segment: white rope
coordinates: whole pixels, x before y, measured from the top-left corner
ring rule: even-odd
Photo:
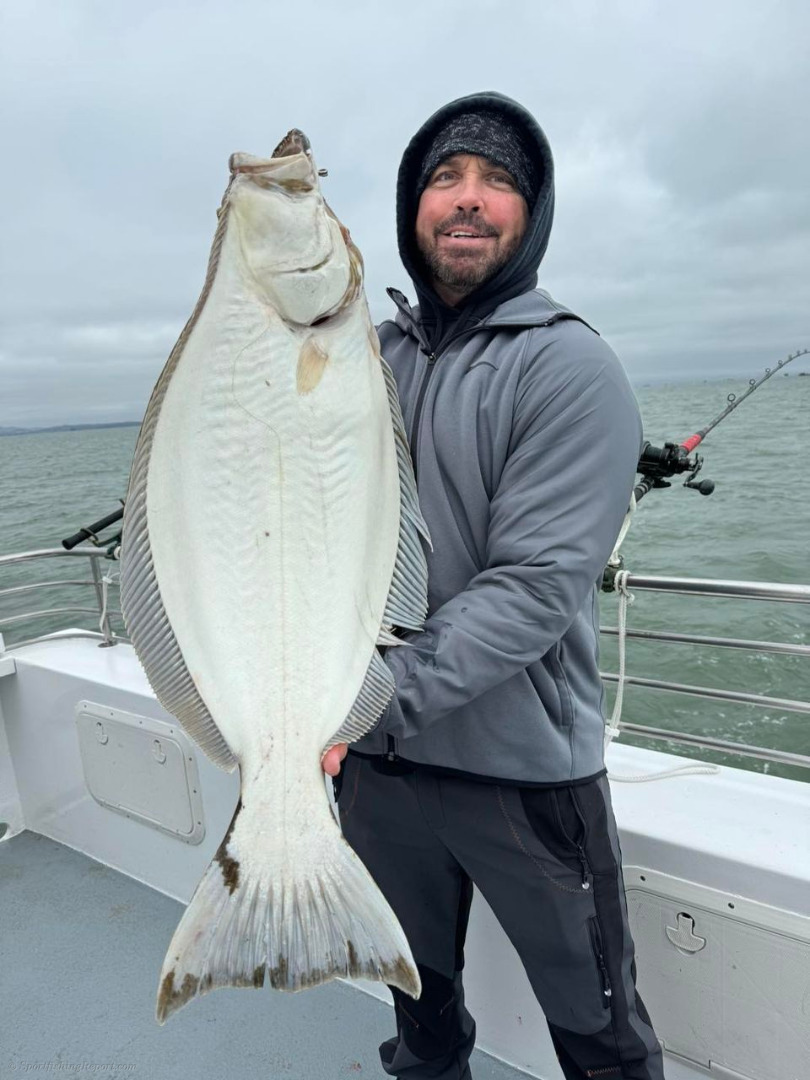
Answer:
[[[615,774],[609,771],[608,776],[611,781],[626,782],[644,782],[684,775],[697,774],[716,775],[719,771],[719,767],[715,765],[696,763],[692,765],[685,765],[653,773],[629,776]]]
[[[619,594],[619,612],[618,616],[619,628],[618,646],[619,650],[619,665],[618,682],[615,701],[611,717],[605,728],[604,743],[604,750],[607,750],[613,738],[618,737],[620,731],[625,683],[626,649],[626,621],[627,605],[634,603],[634,597],[627,589],[628,570],[621,570],[616,573],[614,585],[616,590]]]
[[[108,589],[109,585],[114,584],[116,580],[120,578],[120,572],[113,572],[107,569],[101,579],[102,593],[102,604],[101,615],[99,624],[100,632],[106,635],[105,627],[105,623],[107,615],[108,597]]]
[[[619,612],[618,616],[619,630],[619,668],[617,690],[611,717],[605,728],[604,749],[606,753],[612,740],[620,735],[626,672],[626,627],[627,605],[634,603],[634,595],[627,590],[628,570],[619,570],[615,578],[615,588],[619,595]],[[694,763],[652,773],[628,776],[608,772],[609,780],[618,782],[637,783],[686,775],[715,775],[720,772],[718,766],[705,763]],[[629,511],[613,557],[618,558],[618,549],[629,525],[630,513]]]
[[[630,526],[633,514],[637,505],[634,493],[631,493],[629,506],[615,544],[613,552],[608,562],[609,566],[614,567],[621,566],[620,548],[626,536]]]

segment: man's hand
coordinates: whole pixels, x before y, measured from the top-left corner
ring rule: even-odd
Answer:
[[[323,756],[321,760],[322,767],[324,772],[332,777],[337,776],[341,768],[341,763],[347,754],[348,748],[348,744],[344,743],[339,743],[329,749]]]

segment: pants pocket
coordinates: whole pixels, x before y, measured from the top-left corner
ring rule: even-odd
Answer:
[[[573,787],[553,788],[550,793],[552,806],[560,836],[568,844],[569,848],[577,852],[586,845],[587,833],[587,825],[579,806]]]
[[[574,805],[570,789],[555,789],[521,788],[520,793],[522,805],[528,822],[536,838],[554,859],[567,869],[578,873],[586,883],[591,878],[584,851],[585,829],[580,816]]]
[[[347,754],[343,761],[341,769],[337,777],[333,777],[333,787],[341,820],[348,816],[357,798],[360,775],[360,759],[357,755]]]

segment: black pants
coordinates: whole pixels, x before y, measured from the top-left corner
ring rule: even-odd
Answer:
[[[515,947],[547,1021],[565,1078],[605,1077],[609,1080],[663,1080],[662,1055],[645,1008],[635,989],[634,948],[628,925],[618,837],[606,778],[556,789],[498,786],[419,771],[396,776],[382,773],[377,762],[349,753],[335,787],[344,836],[369,869],[402,924],[420,972],[423,990],[418,1002],[392,987],[398,1033],[379,1047],[382,1064],[387,1074],[405,1080],[472,1080],[468,1062],[475,1043],[475,1023],[464,1003],[462,974],[467,923],[475,882]]]

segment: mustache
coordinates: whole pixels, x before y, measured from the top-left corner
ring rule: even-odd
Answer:
[[[474,215],[461,215],[457,214],[442,222],[434,231],[436,236],[450,231],[466,229],[483,236],[495,236],[499,235],[498,231]]]

